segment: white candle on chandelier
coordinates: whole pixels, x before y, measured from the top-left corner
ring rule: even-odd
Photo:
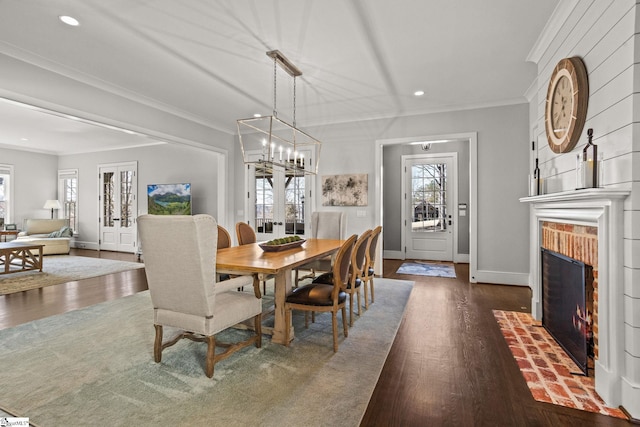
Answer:
[[[300,162],[302,167],[304,168],[304,154],[301,153],[300,156]]]
[[[275,149],[275,143],[271,143],[271,157],[272,161],[274,159]]]
[[[290,158],[291,150],[289,147],[287,150],[287,162],[290,162]]]
[[[279,146],[279,161],[282,162],[283,158],[283,147],[281,146]]]

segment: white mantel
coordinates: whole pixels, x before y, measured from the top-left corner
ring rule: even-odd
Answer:
[[[598,358],[595,362],[595,378],[596,390],[608,405],[616,407],[622,404],[626,387],[624,382],[625,366],[624,284],[624,228],[623,219],[624,201],[631,192],[627,190],[595,188],[520,198],[521,203],[530,203],[530,277],[529,282],[532,292],[532,316],[539,321],[542,317],[541,260],[540,250],[542,241],[541,224],[545,221],[593,226],[598,228],[598,339],[599,349]]]

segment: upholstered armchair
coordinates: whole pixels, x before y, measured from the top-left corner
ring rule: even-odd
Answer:
[[[313,212],[311,216],[311,238],[324,239],[331,239],[346,240],[347,216],[346,212],[323,212]],[[307,278],[315,278],[318,272],[326,272],[331,271],[332,260],[331,256],[313,261],[302,266],[295,270],[295,281],[296,287],[300,280]],[[299,277],[299,270],[311,271],[306,276]]]
[[[183,338],[206,342],[208,347],[205,365],[206,376],[213,377],[214,363],[227,357],[234,352],[251,344],[261,347],[261,297],[259,285],[252,276],[239,276],[223,282],[216,282],[217,225],[215,219],[208,215],[182,216],[167,216],[143,215],[138,218],[139,237],[144,244],[145,269],[154,312],[155,341],[154,348],[154,360],[159,364],[164,348],[171,346]],[[238,343],[230,344],[216,342],[215,334],[223,330],[252,318],[255,334],[246,340]],[[163,342],[163,325],[183,330],[173,339]],[[238,292],[238,288],[252,285],[254,289],[253,293]],[[225,347],[226,351],[216,354],[215,346]]]

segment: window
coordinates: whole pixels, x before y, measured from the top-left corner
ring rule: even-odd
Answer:
[[[75,235],[78,230],[78,169],[69,169],[67,170],[58,170],[58,177],[59,186],[58,191],[59,197],[63,208],[62,211],[62,217],[69,220],[69,226]]]
[[[11,201],[13,182],[12,184],[13,170],[13,166],[11,165],[0,164],[0,228],[4,224],[12,222],[13,212],[12,199]]]
[[[432,232],[445,231],[447,227],[446,217],[447,215],[446,208],[447,188],[446,190],[447,175],[446,164],[418,164],[412,166],[412,190],[411,194],[412,206],[412,229],[416,232]]]

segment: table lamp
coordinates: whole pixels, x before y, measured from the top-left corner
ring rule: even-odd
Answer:
[[[53,213],[54,209],[59,210],[57,209],[62,209],[62,207],[61,203],[57,200],[47,200],[44,205],[43,209],[51,209],[51,219],[53,219]]]

